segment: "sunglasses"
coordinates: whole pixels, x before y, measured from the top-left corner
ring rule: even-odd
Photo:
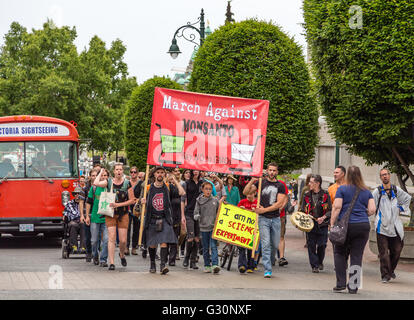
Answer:
[[[133,173],[137,173],[137,171],[130,171],[131,175]]]

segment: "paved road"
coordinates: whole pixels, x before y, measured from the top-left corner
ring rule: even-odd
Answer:
[[[186,270],[181,267],[182,260],[165,276],[148,273],[149,261],[139,256],[127,256],[128,266],[124,269],[120,264],[119,258],[116,258],[116,270],[111,272],[104,268],[97,267],[81,258],[61,259],[61,245],[59,239],[29,238],[16,238],[4,236],[0,239],[0,299],[118,299],[122,300],[139,299],[193,300],[204,299],[253,299],[257,300],[276,299],[342,300],[389,299],[414,299],[414,264],[401,264],[397,270],[398,279],[388,284],[382,284],[379,280],[379,270],[377,258],[367,249],[364,257],[363,286],[358,295],[350,295],[346,293],[332,293],[332,288],[335,284],[335,275],[333,269],[332,247],[328,245],[324,271],[318,274],[311,273],[302,233],[288,224],[286,239],[287,243],[286,256],[290,264],[285,267],[274,267],[273,279],[264,279],[262,266],[253,274],[237,274],[235,261],[231,271],[223,270],[219,275],[205,274],[201,270]],[[52,265],[62,270],[62,282],[50,282],[57,277],[49,272]],[[63,290],[50,290],[50,285],[62,284]]]

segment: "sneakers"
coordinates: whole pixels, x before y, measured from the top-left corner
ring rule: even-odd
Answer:
[[[142,253],[142,257],[145,259],[147,256],[147,250],[143,250]]]
[[[323,271],[324,269],[324,265],[322,264],[320,264],[318,268],[319,268],[320,271]]]
[[[132,248],[131,253],[133,255],[138,255],[137,250],[136,248]]]
[[[108,266],[107,262],[101,262],[100,265],[100,267],[108,267]]]
[[[86,258],[86,262],[90,263],[92,260],[92,256],[89,252],[89,254],[87,254]]]
[[[264,278],[271,278],[272,274],[271,272],[265,272],[264,274]]]
[[[196,262],[190,262],[190,268],[196,270],[200,268],[198,267]]]
[[[313,268],[312,269],[312,273],[319,273],[319,268],[315,267]]]
[[[77,254],[78,252],[77,246],[72,246],[72,252],[73,254]]]
[[[242,274],[246,272],[246,270],[245,266],[240,266],[239,268],[239,272]]]
[[[247,271],[245,272],[250,273],[254,273],[254,270],[252,269],[247,269]]]
[[[86,254],[86,248],[82,247],[80,251],[81,254]]]
[[[221,269],[220,268],[218,265],[213,265],[212,269],[213,269],[214,274],[218,274],[219,273]]]
[[[94,265],[99,265],[99,257],[94,257],[93,259]]]
[[[288,261],[283,257],[279,259],[279,266],[283,266],[288,265]]]
[[[388,283],[390,280],[391,279],[387,277],[383,277],[381,281],[383,283]]]
[[[184,268],[188,268],[189,264],[189,256],[188,258],[186,257],[185,257],[183,262],[183,266]]]
[[[129,249],[126,249],[124,253],[127,257],[128,255],[129,257],[130,253]]]
[[[204,273],[211,273],[212,272],[212,268],[209,266],[205,266],[204,269]]]
[[[391,274],[391,278],[393,279],[396,279],[396,276],[394,272]]]

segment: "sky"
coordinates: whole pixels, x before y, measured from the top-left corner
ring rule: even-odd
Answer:
[[[0,0],[0,45],[4,44],[4,35],[9,31],[11,23],[16,21],[28,29],[41,29],[44,22],[50,17],[58,27],[66,25],[71,27],[75,26],[78,35],[75,41],[79,53],[87,47],[91,38],[96,35],[106,42],[106,47],[110,47],[111,42],[119,38],[127,48],[124,59],[128,66],[129,75],[136,77],[139,84],[154,76],[173,76],[176,71],[185,69],[194,49],[194,44],[178,39],[177,43],[182,53],[175,61],[167,53],[174,33],[180,26],[197,21],[203,7],[205,15],[205,20],[213,31],[224,24],[227,5],[227,0],[212,0],[208,1],[194,0],[154,0],[150,1],[138,0],[23,0]],[[236,22],[251,18],[267,21],[271,21],[279,26],[301,46],[305,53],[306,43],[303,26],[302,0],[233,0],[231,4]]]

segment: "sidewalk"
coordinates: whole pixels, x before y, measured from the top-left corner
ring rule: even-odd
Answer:
[[[128,268],[119,267],[111,272],[86,263],[83,259],[66,260],[59,258],[60,250],[56,248],[56,264],[63,268],[62,283],[63,290],[49,290],[49,282],[53,276],[46,270],[42,272],[0,272],[0,299],[8,299],[22,297],[28,299],[41,298],[45,299],[71,298],[80,298],[88,292],[90,299],[117,293],[116,297],[156,299],[164,298],[173,299],[220,299],[224,291],[228,299],[313,299],[317,297],[321,299],[414,299],[414,264],[400,264],[396,271],[397,279],[387,284],[381,283],[377,257],[367,248],[364,254],[362,288],[357,295],[331,293],[335,283],[333,263],[332,247],[329,243],[326,253],[325,270],[317,274],[312,273],[309,265],[307,250],[304,246],[305,240],[303,233],[294,227],[288,219],[286,239],[286,256],[290,264],[284,267],[274,266],[272,279],[264,279],[263,274],[263,267],[259,264],[259,270],[252,274],[240,274],[236,271],[237,261],[233,262],[232,271],[222,270],[219,275],[203,274],[201,257],[199,270],[187,270],[182,267],[182,260],[178,261],[177,266],[170,268],[170,273],[164,276],[148,273],[149,261],[139,256],[128,256]],[[71,266],[81,267],[80,271],[69,271]]]

